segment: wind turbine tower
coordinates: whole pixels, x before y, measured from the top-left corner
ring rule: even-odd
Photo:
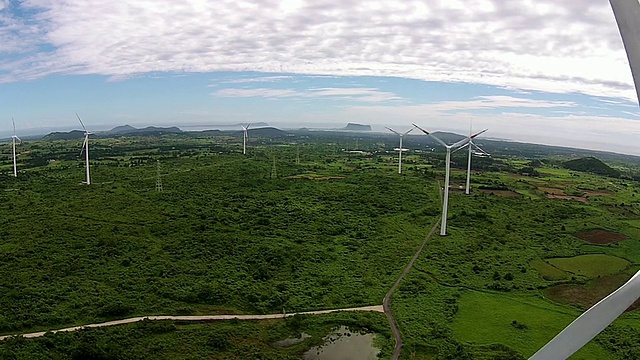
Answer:
[[[21,139],[16,135],[15,126],[15,122],[13,118],[12,117],[13,131],[12,139],[13,159],[13,167],[14,177],[17,177],[17,170],[16,151],[16,140],[18,140],[21,144]]]
[[[488,129],[486,129],[474,135],[472,135],[451,145],[448,145],[437,137],[415,124],[412,124],[417,128],[427,135],[432,137],[436,141],[442,145],[446,148],[445,173],[445,182],[444,189],[442,217],[441,222],[440,233],[441,237],[446,235],[446,231],[448,208],[449,189],[450,169],[450,161],[452,149],[457,149],[465,145],[474,138],[483,133]]]
[[[86,184],[90,186],[90,175],[89,154],[89,135],[91,134],[86,128],[78,114],[76,112],[76,115],[83,128],[85,132],[85,137],[83,145],[81,152],[85,151],[86,173]]]
[[[243,155],[246,155],[246,147],[248,136],[248,132],[249,126],[252,124],[248,124],[245,126],[241,125],[241,126],[243,130]]]
[[[470,125],[469,142],[461,147],[453,151],[454,152],[465,147],[468,147],[468,157],[467,170],[466,185],[465,194],[470,195],[470,188],[471,166],[473,152],[472,151],[472,147],[477,151],[487,156],[491,156],[473,142],[472,133],[472,129]]]
[[[393,150],[397,150],[399,152],[399,156],[398,173],[402,175],[402,153],[406,151],[408,151],[408,149],[403,149],[403,137],[412,131],[415,128],[412,128],[404,133],[400,133],[388,127],[386,127],[388,130],[394,133],[399,136],[400,140],[399,141],[399,148]]]
[[[273,161],[273,162],[271,174],[271,178],[276,178],[277,176],[277,172],[276,159],[275,152],[272,153]]]

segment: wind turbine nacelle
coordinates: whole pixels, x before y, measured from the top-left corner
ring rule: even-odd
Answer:
[[[405,148],[402,149],[398,148],[394,148],[394,151],[398,151],[407,152],[410,150]]]

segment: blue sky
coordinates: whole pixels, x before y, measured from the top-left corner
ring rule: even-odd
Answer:
[[[322,126],[352,122],[408,128],[413,121],[429,129],[466,132],[472,120],[474,128],[489,127],[488,137],[639,154],[640,114],[625,54],[608,1],[575,0],[571,2],[514,0],[508,2],[492,0],[432,2],[418,1],[356,1],[347,3],[335,0],[196,1],[158,1],[0,0],[0,119],[6,119],[6,132],[0,125],[0,137],[8,134],[14,116],[18,133],[33,134],[53,129],[66,130],[78,128],[74,115],[77,111],[90,128],[100,130],[123,124],[183,126],[263,121],[280,127]]]

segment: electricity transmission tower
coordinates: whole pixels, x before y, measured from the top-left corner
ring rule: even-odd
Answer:
[[[157,160],[157,176],[156,187],[156,191],[161,192],[163,191],[162,183],[161,179],[160,166],[160,162],[161,161]]]
[[[272,156],[273,158],[273,162],[271,174],[271,178],[275,178],[277,177],[277,173],[276,160],[275,151]]]

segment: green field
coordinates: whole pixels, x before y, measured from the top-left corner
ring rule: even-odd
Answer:
[[[558,258],[548,259],[549,263],[557,268],[571,273],[577,275],[585,276],[591,278],[618,273],[628,267],[630,263],[626,260],[613,256],[602,254],[590,254],[588,255],[582,255],[569,258]]]
[[[551,281],[565,280],[569,278],[569,276],[566,272],[561,270],[556,267],[549,264],[541,259],[534,259],[530,264],[532,268],[539,272],[543,279]]]
[[[469,291],[464,293],[460,298],[458,314],[451,325],[456,338],[475,346],[496,343],[501,343],[517,350],[526,357],[530,356],[552,338],[551,334],[557,333],[572,321],[579,313],[530,296],[507,296],[499,294],[485,293]],[[570,359],[615,359],[597,343],[590,343]]]
[[[141,315],[260,314],[378,305],[440,215],[438,183],[443,177],[443,153],[429,151],[407,155],[402,176],[397,173],[397,159],[390,151],[397,140],[373,135],[359,138],[360,155],[341,151],[355,146],[350,134],[320,134],[251,138],[249,156],[243,156],[237,135],[176,135],[95,139],[92,150],[92,186],[81,185],[85,171],[77,150],[80,140],[24,142],[19,178],[0,174],[0,299],[0,333],[9,334],[65,327]],[[433,236],[392,298],[391,308],[404,338],[402,359],[519,358],[529,356],[579,314],[578,309],[598,300],[612,289],[597,280],[624,282],[640,262],[640,199],[638,182],[629,178],[610,178],[563,169],[561,161],[552,156],[537,163],[526,157],[502,154],[499,146],[490,150],[498,156],[475,159],[472,195],[451,191],[448,236]],[[296,358],[341,324],[377,332],[383,356],[389,356],[393,342],[387,322],[381,314],[311,316],[303,321],[225,322],[210,324],[144,324],[55,335],[36,340],[13,340],[0,343],[0,358],[64,358],[65,354],[106,359],[110,350],[119,358]],[[628,339],[640,338],[640,328],[629,325],[639,314],[628,313],[574,357],[581,359],[622,359],[640,349],[640,345]],[[573,235],[590,229],[604,229],[626,235],[628,240],[605,245],[589,244]],[[566,189],[577,196],[588,189],[605,193],[579,201],[547,198],[538,188]],[[290,349],[273,348],[272,342],[304,332],[314,337]],[[463,166],[453,172],[453,184],[464,184]],[[517,191],[526,196],[514,199],[490,194]],[[118,353],[114,344],[122,343],[132,350],[130,354]],[[163,191],[155,192],[158,160]],[[420,137],[407,137],[407,146],[417,148]],[[453,164],[466,164],[464,154],[456,153]],[[8,157],[0,166],[6,173],[11,169]]]

